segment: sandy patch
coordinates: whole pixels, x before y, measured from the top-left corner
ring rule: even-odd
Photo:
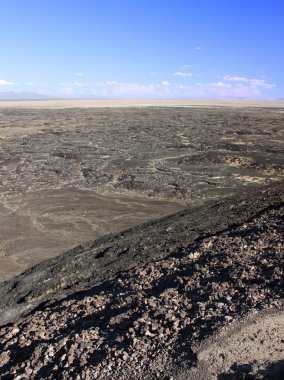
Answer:
[[[253,160],[252,158],[242,157],[225,157],[224,160],[224,162],[228,164],[231,167],[241,167],[248,166],[252,164]]]
[[[262,184],[266,183],[267,179],[267,178],[252,176],[236,174],[233,174],[234,177],[237,178],[242,181],[248,183]]]
[[[5,201],[0,211],[0,281],[10,278],[31,266],[36,264],[48,258],[53,257],[74,246],[89,240],[134,226],[155,218],[184,209],[184,205],[178,202],[158,201],[136,197],[124,196],[117,194],[107,195],[88,190],[80,190],[73,188],[68,189],[48,190],[27,194],[9,201]]]
[[[236,323],[230,327],[228,331],[221,333],[212,341],[204,345],[197,355],[198,361],[198,365],[188,373],[186,379],[191,380],[210,380],[240,378],[251,378],[249,377],[232,377],[238,373],[249,373],[252,375],[270,370],[273,371],[273,367],[277,367],[284,356],[284,344],[283,340],[284,332],[284,310],[273,313],[267,313],[263,316],[252,315],[244,321]],[[268,377],[275,380],[278,377]]]

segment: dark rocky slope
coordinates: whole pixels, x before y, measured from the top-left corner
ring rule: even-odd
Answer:
[[[141,265],[118,274],[115,278],[81,292],[73,294],[59,301],[48,301],[26,316],[9,325],[0,328],[0,376],[2,380],[38,379],[131,380],[233,380],[278,380],[283,379],[284,328],[283,289],[284,260],[283,253],[284,244],[283,225],[284,207],[280,205],[261,212],[249,220],[215,235],[200,239],[163,259]]]
[[[283,202],[283,181],[264,188],[240,192],[231,197],[216,201],[211,201],[199,207],[186,209],[182,212],[124,231],[118,234],[112,234],[87,243],[37,265],[13,279],[0,284],[0,324],[5,325],[28,313],[43,302],[53,299],[59,299],[76,292],[84,290],[115,277],[120,272],[163,258],[204,237],[218,233],[247,220],[261,211],[279,205]]]

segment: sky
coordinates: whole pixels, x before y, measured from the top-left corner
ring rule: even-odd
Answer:
[[[284,0],[278,0],[64,0],[0,0],[0,92],[35,92],[67,98],[169,98],[220,98],[279,99],[284,98]]]

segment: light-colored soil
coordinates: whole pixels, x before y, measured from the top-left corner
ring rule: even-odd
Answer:
[[[232,379],[237,376],[249,379],[254,376],[258,375],[260,379],[282,379],[281,374],[284,376],[284,343],[283,339],[284,335],[284,310],[262,313],[260,315],[253,313],[243,320],[232,325],[220,331],[214,338],[210,338],[208,342],[203,343],[197,354],[197,365],[193,368],[179,375],[179,380],[199,380]],[[264,377],[260,377],[261,373]]]
[[[47,190],[30,193],[15,197],[11,200],[2,200],[0,211],[0,280],[6,280],[19,274],[28,268],[46,259],[57,255],[62,252],[87,241],[137,225],[156,218],[182,210],[185,206],[181,203],[166,201],[157,201],[140,197],[123,196],[119,194],[103,195],[91,190],[81,190],[74,188]]]
[[[104,107],[191,107],[195,106],[208,107],[277,107],[284,107],[284,101],[254,100],[222,100],[206,99],[202,100],[190,99],[164,99],[160,100],[138,99],[129,99],[89,100],[60,100],[18,100],[0,101],[0,108],[14,107],[19,108],[86,108],[93,107],[97,108]]]

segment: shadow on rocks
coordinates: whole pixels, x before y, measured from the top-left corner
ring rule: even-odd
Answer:
[[[284,380],[284,360],[280,360],[272,363],[265,367],[260,365],[255,362],[254,363],[238,365],[235,363],[232,367],[232,373],[223,373],[218,376],[218,380]]]

